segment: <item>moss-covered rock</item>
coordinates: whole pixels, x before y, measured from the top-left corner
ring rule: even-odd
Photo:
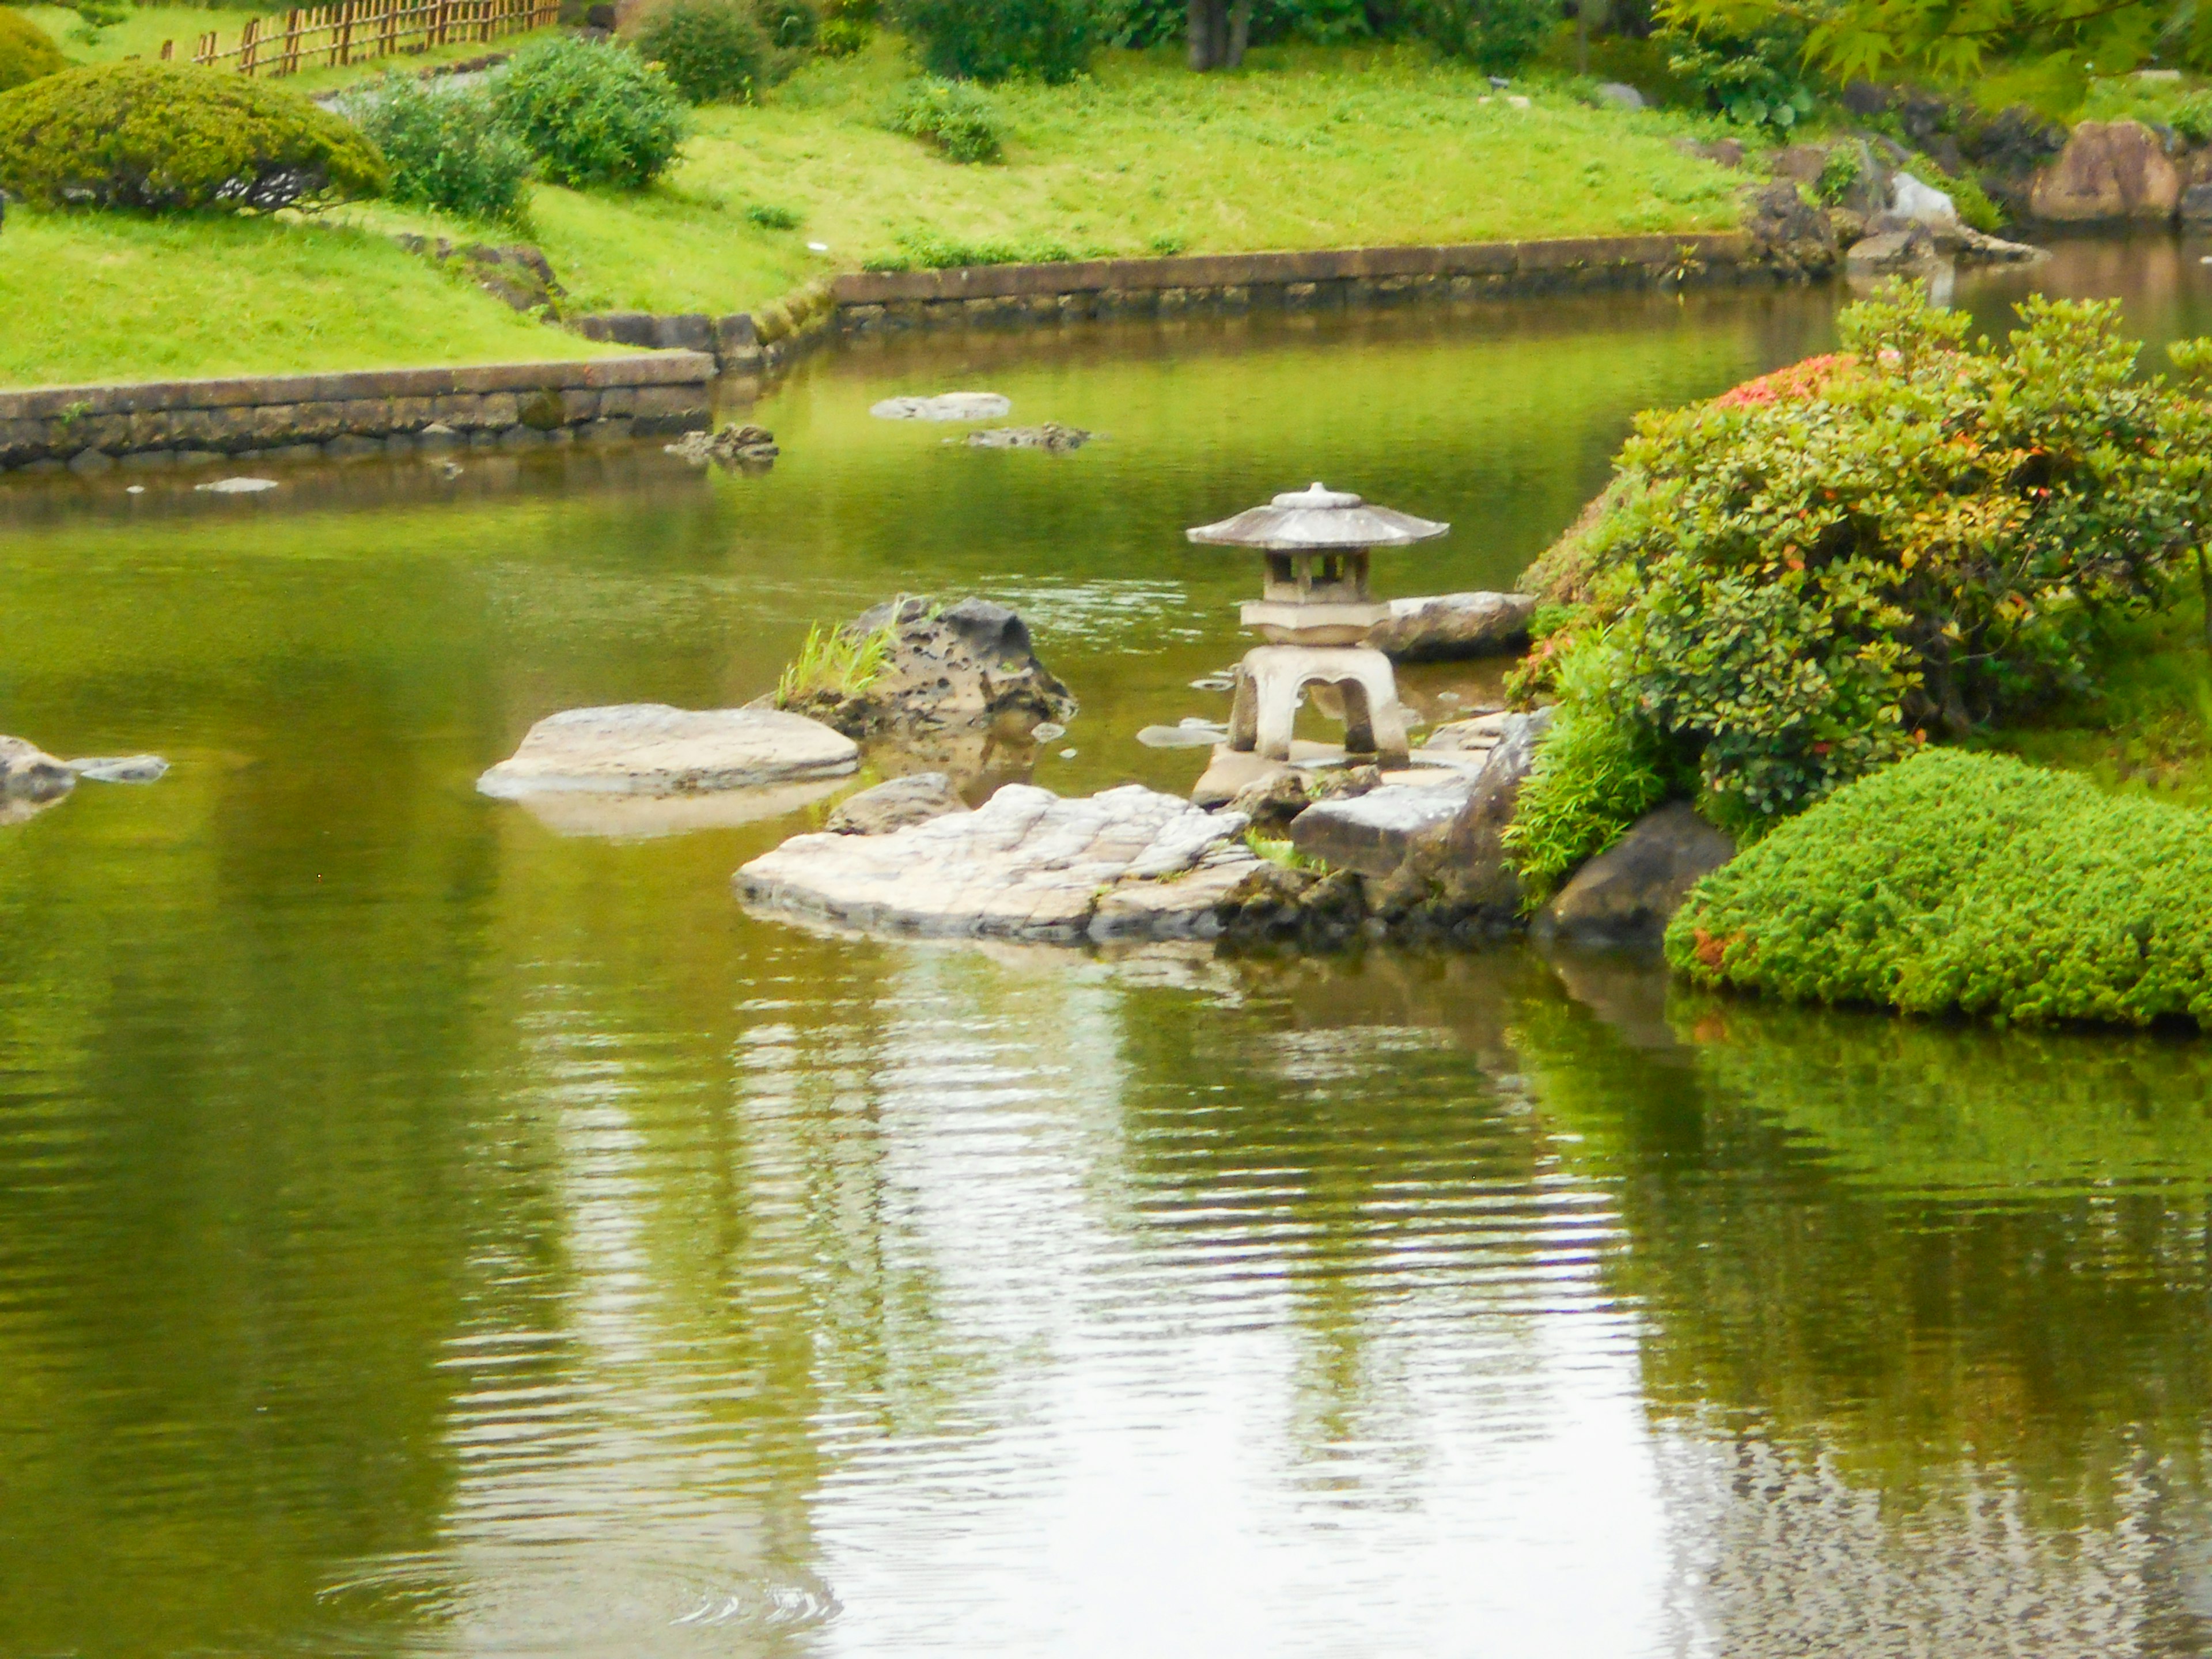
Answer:
[[[44,207],[82,204],[175,211],[210,207],[268,210],[288,205],[375,196],[386,187],[386,167],[374,146],[346,121],[302,97],[239,76],[180,64],[128,60],[54,73],[0,95],[0,186]]]
[[[0,4],[0,92],[4,92],[68,68],[67,60],[47,34],[14,9]]]
[[[1809,1000],[1879,1004],[1920,1014],[1959,1012],[2025,1023],[2079,1020],[2140,1026],[2177,1016],[2212,1026],[2212,815],[2148,800],[2107,795],[2083,780],[2002,757],[1935,749],[1850,784],[1774,832],[1698,884],[1667,931],[1668,959],[1694,980]]]

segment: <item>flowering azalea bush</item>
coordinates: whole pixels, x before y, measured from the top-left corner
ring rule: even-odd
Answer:
[[[1571,730],[1579,705],[1629,729],[1613,751],[1651,755],[1656,770],[1693,775],[1706,814],[1744,839],[1928,741],[1959,737],[2088,684],[2110,623],[2161,600],[2185,555],[2199,546],[2212,479],[2212,413],[2200,398],[2161,379],[2135,376],[2136,346],[2118,336],[2117,305],[2031,299],[2003,344],[1967,340],[1967,321],[1896,287],[1843,316],[1844,352],[1771,374],[1705,404],[1640,418],[1607,495],[1528,574],[1546,598],[1578,606],[1520,689],[1559,694]],[[1579,786],[1569,768],[1538,765],[1522,811],[1534,823]],[[1577,844],[1598,851],[1624,824],[1587,822]],[[2207,349],[2185,344],[2175,357],[2192,368]]]

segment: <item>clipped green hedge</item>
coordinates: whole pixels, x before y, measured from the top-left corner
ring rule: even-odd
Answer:
[[[1665,946],[1672,964],[1701,983],[1769,992],[1793,1000],[1881,1004],[1918,1014],[1958,1012],[2024,1023],[2079,1020],[2139,1026],[2178,1015],[2212,1028],[2212,815],[2144,799],[2106,795],[2083,780],[2002,757],[1932,749],[1844,787],[1703,880],[1668,928]]]
[[[212,207],[266,210],[296,204],[380,195],[387,182],[385,162],[371,143],[346,120],[301,96],[237,75],[169,63],[128,60],[58,72],[0,95],[0,185],[40,206],[91,205],[175,211]]]
[[[68,68],[68,62],[48,35],[38,27],[6,5],[0,5],[0,92],[7,91]]]

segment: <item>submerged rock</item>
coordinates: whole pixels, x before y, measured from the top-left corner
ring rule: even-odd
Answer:
[[[994,448],[1036,448],[1055,453],[1071,452],[1094,440],[1098,434],[1077,428],[1066,427],[1054,422],[1034,427],[991,428],[969,434],[965,441],[971,447]]]
[[[688,433],[663,447],[665,453],[697,465],[719,465],[726,468],[766,468],[781,453],[772,433],[758,425],[730,423],[714,434],[702,431]]]
[[[65,764],[79,778],[103,783],[146,783],[160,780],[168,769],[168,763],[161,757],[149,755],[88,757],[68,760]]]
[[[1016,612],[974,598],[935,611],[926,599],[910,598],[876,606],[842,630],[849,641],[885,632],[883,662],[863,684],[800,687],[785,705],[854,738],[912,738],[950,729],[1018,726],[1024,737],[1041,723],[1064,725],[1077,710],[1074,699],[1034,654],[1028,629]]]
[[[843,775],[858,767],[858,748],[850,739],[812,720],[773,709],[748,708],[690,711],[660,704],[631,704],[571,710],[549,716],[532,727],[514,757],[488,770],[477,781],[481,793],[514,799],[531,794],[580,793],[667,796],[729,790]]]
[[[1534,931],[1588,945],[1655,944],[1698,879],[1730,861],[1737,849],[1731,837],[1704,821],[1686,802],[1673,802],[1646,814],[1611,848],[1584,864],[1538,915]]]
[[[740,896],[752,903],[872,930],[936,936],[993,937],[1065,943],[1121,938],[1212,937],[1221,927],[1215,911],[1258,860],[1240,839],[1247,823],[1240,814],[1209,814],[1183,800],[1133,785],[1069,800],[1033,786],[1010,785],[975,811],[943,815],[881,835],[802,834],[742,867],[733,879]]]
[[[1368,630],[1363,643],[1398,659],[1437,659],[1496,653],[1517,648],[1527,641],[1529,620],[1538,603],[1533,593],[1470,592],[1389,600],[1390,616]]]
[[[195,485],[197,492],[222,495],[261,493],[280,488],[277,481],[257,477],[233,477]]]
[[[936,817],[971,810],[955,791],[951,777],[944,772],[921,772],[888,781],[848,798],[833,811],[823,826],[829,834],[879,836]]]
[[[900,397],[881,400],[872,406],[870,415],[882,419],[949,422],[977,422],[1003,418],[1012,412],[1011,400],[1000,394],[963,391],[929,397]]]
[[[21,738],[0,735],[0,801],[42,803],[57,799],[70,792],[76,781],[76,773],[65,763]]]

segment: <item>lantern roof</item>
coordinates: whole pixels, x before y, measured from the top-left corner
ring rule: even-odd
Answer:
[[[1355,493],[1331,490],[1317,481],[1305,490],[1279,494],[1267,505],[1249,509],[1217,523],[1188,529],[1186,535],[1194,543],[1255,548],[1277,551],[1316,551],[1402,546],[1442,536],[1450,529],[1449,525],[1367,503]]]

